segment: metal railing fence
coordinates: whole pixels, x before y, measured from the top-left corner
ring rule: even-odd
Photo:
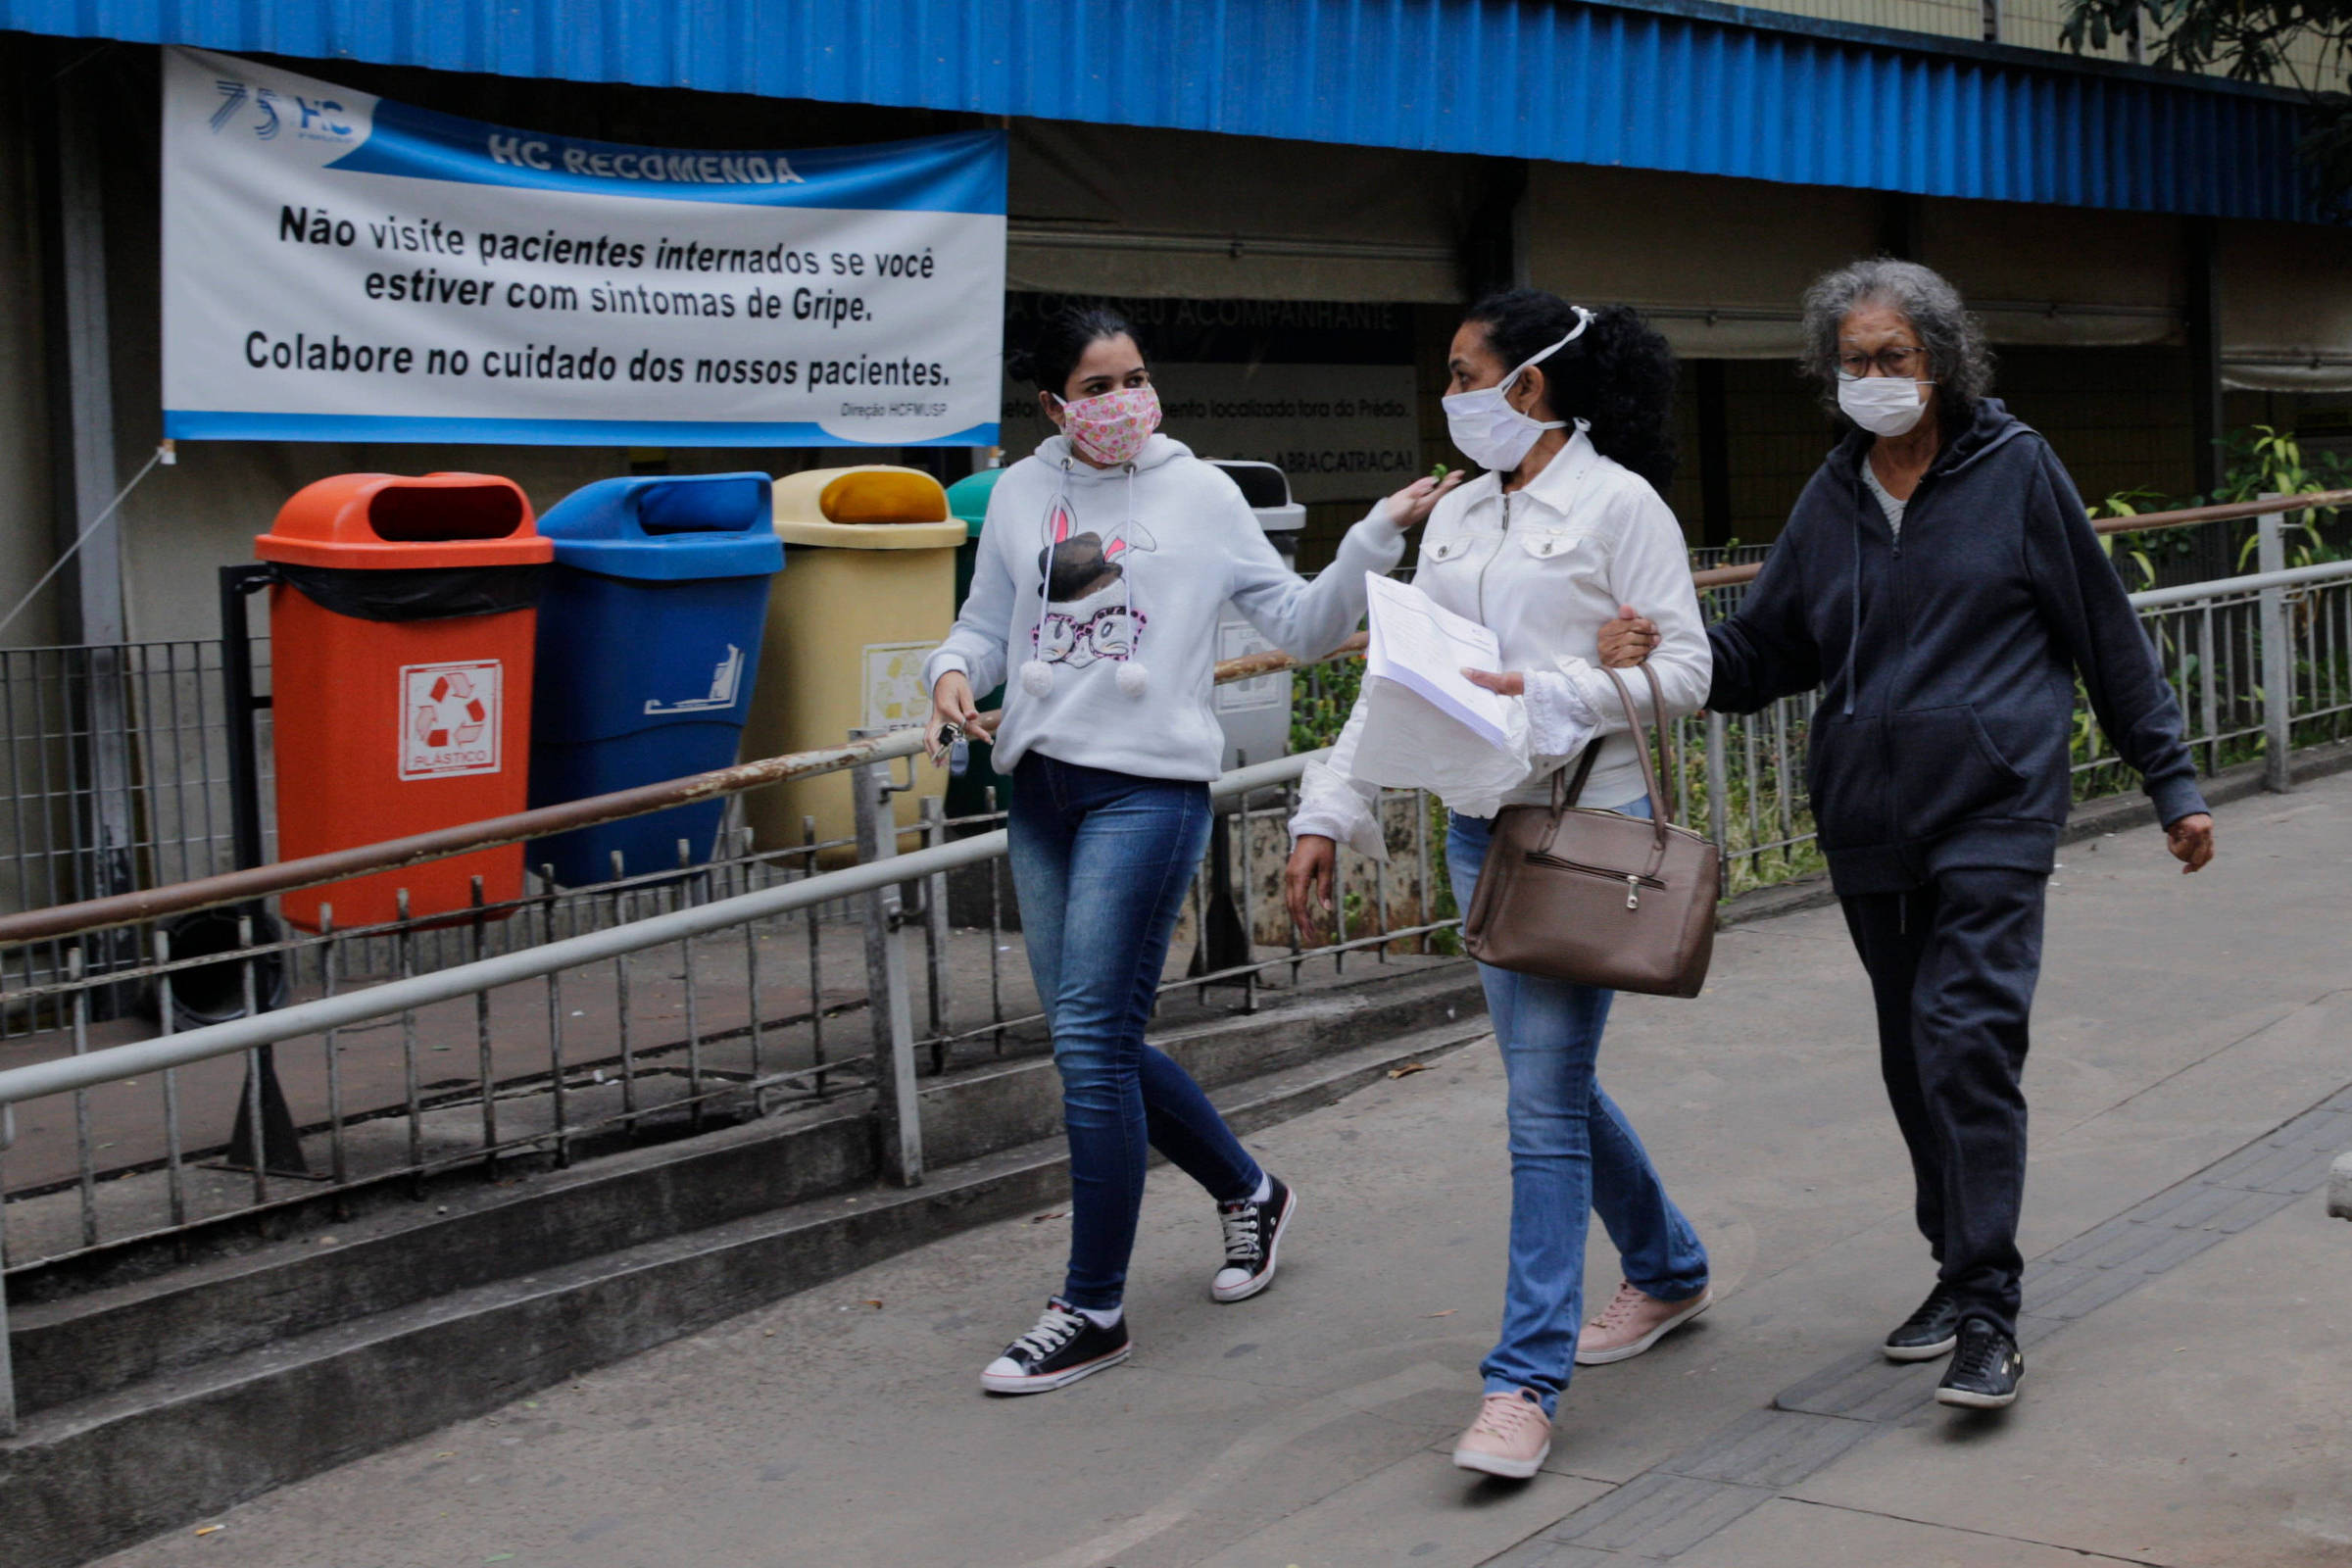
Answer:
[[[532,945],[354,990],[340,984],[334,936],[251,946],[237,956],[249,1001],[261,958],[272,950],[320,966],[313,995],[206,1028],[162,1031],[148,1040],[94,1046],[83,990],[74,1001],[73,1050],[0,1073],[0,1263],[14,1271],[311,1200],[320,1190],[344,1190],[532,1155],[561,1164],[660,1120],[684,1133],[873,1089],[890,1179],[912,1184],[923,1172],[917,1081],[966,1062],[1047,1048],[1033,992],[1004,959],[1003,814],[898,824],[892,805],[920,738],[908,731],[874,742],[852,763],[860,860],[837,871],[791,868],[764,880],[746,858],[636,890],[660,908],[630,909],[627,889],[578,907],[590,918]],[[1381,963],[1424,952],[1454,922],[1434,890],[1432,804],[1414,792],[1389,792],[1381,807],[1399,862],[1390,867],[1342,857],[1338,927],[1329,942],[1265,941],[1284,827],[1307,754],[1233,771],[1212,786],[1227,810],[1200,876],[1188,921],[1197,949],[1191,971],[1167,975],[1163,995],[1224,988],[1243,1009],[1312,964]],[[225,1169],[191,1112],[201,1103],[220,1122],[232,1111],[262,1127],[265,1052],[310,1070],[288,1088],[319,1120],[297,1132],[325,1169],[287,1168],[277,1148]],[[992,914],[982,955],[947,939],[948,878],[974,871],[989,877]],[[825,928],[851,909],[862,939],[824,950]],[[1211,933],[1219,898],[1242,934],[1221,953]],[[180,973],[165,943],[152,976],[167,995]],[[5,1302],[0,1298],[0,1428],[5,1428]],[[15,1170],[38,1145],[49,1168],[24,1181]],[[544,918],[550,900],[514,917]]]
[[[0,650],[0,909],[33,908],[92,898],[126,886],[153,887],[209,875],[233,863],[228,787],[228,734],[222,697],[219,639]],[[65,949],[54,943],[22,945],[0,956],[0,991],[14,992],[63,975]],[[27,1032],[29,1022],[19,1008],[0,1007],[0,1040]],[[93,730],[94,715],[120,720],[103,738]],[[267,672],[267,641],[256,650],[259,666]]]

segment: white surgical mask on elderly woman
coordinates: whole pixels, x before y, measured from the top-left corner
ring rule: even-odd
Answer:
[[[1494,386],[1446,396],[1443,400],[1450,440],[1469,460],[1484,468],[1506,473],[1514,470],[1545,430],[1564,428],[1567,420],[1539,421],[1509,405],[1506,394],[1527,369],[1581,336],[1593,318],[1592,312],[1576,306],[1578,324],[1567,336],[1531,357]]]
[[[1916,426],[1926,411],[1922,384],[1909,378],[1888,376],[1866,376],[1838,381],[1838,396],[1840,409],[1855,424],[1879,437],[1899,437]]]

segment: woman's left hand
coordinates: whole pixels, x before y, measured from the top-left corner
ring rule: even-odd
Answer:
[[[1506,697],[1524,696],[1526,688],[1525,676],[1520,673],[1499,673],[1484,671],[1465,667],[1461,673],[1474,684],[1488,690]]]
[[[1440,500],[1461,484],[1466,476],[1464,470],[1454,468],[1442,479],[1422,477],[1387,498],[1384,504],[1388,519],[1401,532],[1427,519]]]

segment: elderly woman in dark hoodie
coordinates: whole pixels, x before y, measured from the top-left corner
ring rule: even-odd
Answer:
[[[2193,873],[2213,858],[2213,823],[2198,790],[2177,704],[2069,476],[2045,441],[1989,396],[1990,357],[1954,288],[1927,267],[1880,258],[1823,276],[1804,299],[1805,368],[1853,427],[1809,481],[1739,612],[1711,628],[1711,709],[1752,712],[1784,696],[1824,688],[1810,740],[1809,780],[1820,842],[1877,1004],[1884,1079],[1915,1172],[1917,1220],[1939,1266],[1936,1289],[1883,1346],[1899,1362],[1954,1354],[1936,1396],[1944,1404],[1993,1409],[2013,1403],[2024,1367],[2015,1337],[2021,1260],[2016,1242],[2026,1161],[2026,1104],[2019,1085],[2041,953],[2045,886],[2071,798],[2070,740],[2078,675],[2118,754],[2140,773],[2173,854]],[[1655,643],[1652,626],[1630,606],[1599,637],[1606,663],[1638,663]]]

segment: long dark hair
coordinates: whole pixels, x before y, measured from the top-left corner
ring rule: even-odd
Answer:
[[[1622,306],[1598,308],[1590,326],[1577,339],[1539,364],[1546,378],[1545,399],[1555,418],[1587,420],[1594,448],[1665,493],[1679,465],[1671,418],[1677,365],[1667,341],[1636,311]],[[1484,326],[1490,347],[1508,370],[1566,336],[1576,327],[1577,315],[1569,303],[1546,291],[1522,287],[1492,293],[1472,307],[1464,320]]]
[[[1010,374],[1057,397],[1064,396],[1070,376],[1088,348],[1095,342],[1125,336],[1141,344],[1141,339],[1130,321],[1117,311],[1103,305],[1065,305],[1046,317],[1039,324],[1028,347],[1014,350],[1005,361]]]

